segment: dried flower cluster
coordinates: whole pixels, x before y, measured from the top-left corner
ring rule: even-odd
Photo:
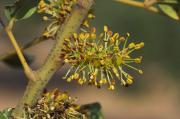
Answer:
[[[117,33],[113,33],[113,32],[109,30],[107,26],[104,26],[104,32],[102,33],[98,36],[95,28],[90,29],[92,30],[85,31],[85,30],[79,33],[80,34],[75,33],[69,38],[65,40],[64,45],[61,56],[60,58],[64,59],[65,62],[70,64],[71,66],[64,78],[69,82],[73,80],[77,80],[80,85],[85,84],[87,81],[89,85],[94,85],[98,87],[99,88],[103,85],[108,84],[108,88],[111,90],[115,89],[116,80],[115,79],[119,80],[123,86],[127,86],[133,83],[133,77],[128,73],[124,70],[124,67],[130,68],[135,70],[141,74],[144,72],[130,65],[132,63],[137,63],[137,64],[141,63],[142,57],[132,58],[131,55],[133,51],[141,49],[144,45],[144,43],[142,42],[137,44],[133,43],[127,44],[128,36],[129,38],[129,32],[126,37],[121,36]]]
[[[50,20],[51,20],[51,24],[46,28],[46,30],[43,35],[47,37],[50,37],[55,35],[57,31],[60,26],[64,21],[65,19],[70,13],[74,4],[76,4],[76,0],[40,0],[38,7],[38,11],[39,13],[43,13],[47,15],[48,16],[44,16],[43,18],[45,21]]]
[[[59,92],[57,89],[51,92],[47,92],[43,94],[42,98],[38,100],[37,104],[36,104],[32,106],[31,107],[27,105],[25,106],[26,114],[28,119],[85,119],[85,116],[76,110],[79,110],[80,106],[76,105],[75,102],[77,100],[70,97],[65,93]]]

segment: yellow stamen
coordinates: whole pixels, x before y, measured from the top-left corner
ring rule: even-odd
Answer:
[[[127,79],[127,84],[131,85],[132,83],[133,85],[133,80],[130,78]]]
[[[114,85],[110,85],[108,89],[110,90],[114,90],[115,88],[115,86]]]
[[[104,32],[108,32],[108,26],[104,26]]]

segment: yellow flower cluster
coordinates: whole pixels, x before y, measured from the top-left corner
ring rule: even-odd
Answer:
[[[50,37],[55,35],[57,31],[60,26],[64,21],[68,14],[70,14],[71,11],[74,4],[76,4],[76,1],[78,0],[40,0],[38,7],[38,12],[41,13],[48,15],[43,17],[43,18],[45,21],[50,20],[52,21],[50,25],[47,28],[43,35],[47,37]]]
[[[76,2],[76,0],[40,0],[38,7],[38,12],[41,13],[45,13],[51,15],[51,17],[57,19],[62,20],[59,18],[64,18],[65,16],[71,12],[72,7]],[[46,17],[45,20],[47,20]]]
[[[43,94],[42,98],[39,99],[37,104],[36,104],[32,106],[31,107],[27,105],[25,106],[26,114],[27,118],[30,119],[81,119],[85,119],[85,116],[76,110],[79,110],[80,106],[79,106],[74,103],[77,100],[70,97],[65,93],[63,93],[59,91],[56,89],[51,92],[47,92]]]
[[[97,35],[96,30],[95,28],[91,28],[91,30],[87,31],[83,31],[78,34],[74,33],[69,39],[65,39],[65,40],[61,56],[60,58],[64,59],[65,62],[70,64],[71,66],[64,78],[69,82],[73,80],[77,80],[79,84],[83,84],[87,82],[88,82],[89,85],[94,85],[98,87],[99,88],[103,85],[108,84],[108,88],[111,90],[115,90],[116,79],[120,81],[123,86],[128,86],[134,82],[133,77],[128,73],[123,69],[125,69],[130,68],[135,70],[141,74],[143,73],[143,71],[136,68],[129,64],[134,63],[141,63],[142,57],[132,58],[131,55],[133,51],[141,49],[144,45],[144,43],[142,42],[137,44],[133,43],[127,44],[128,37],[130,36],[128,32],[126,37],[120,35],[120,34],[111,32],[106,25],[105,27],[104,25],[104,32],[99,35]]]

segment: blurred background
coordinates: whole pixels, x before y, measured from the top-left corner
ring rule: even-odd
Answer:
[[[135,54],[143,56],[143,62],[140,67],[145,71],[143,75],[134,74],[137,80],[135,82],[131,87],[125,88],[120,86],[114,91],[110,91],[105,88],[100,90],[93,87],[85,86],[81,86],[76,83],[68,83],[64,80],[61,79],[68,67],[66,66],[59,70],[47,86],[48,91],[58,87],[62,91],[67,91],[71,97],[78,97],[78,103],[85,104],[85,103],[100,102],[102,105],[102,109],[106,119],[180,119],[180,92],[179,94],[180,86],[180,52],[180,22],[174,21],[166,17],[158,15],[142,9],[118,3],[112,0],[97,0],[97,1],[93,9],[96,15],[96,19],[93,21],[93,25],[101,32],[103,29],[103,25],[108,25],[112,31],[122,34],[130,33],[131,37],[129,41],[133,41],[137,42],[144,41],[145,43],[144,49]],[[9,107],[14,107],[21,98],[27,84],[27,80],[22,70],[10,67],[4,63],[0,61],[0,110]],[[15,25],[14,33],[20,45],[22,45],[36,37],[40,36],[45,26],[39,15],[34,15],[32,18],[19,22]],[[24,52],[31,54],[35,59],[31,65],[34,70],[40,66],[41,66],[53,44],[51,40],[32,47]],[[6,35],[0,26],[0,55],[5,54],[13,49]],[[1,17],[4,16],[3,10],[3,6],[13,2],[13,0],[0,0],[0,13]]]

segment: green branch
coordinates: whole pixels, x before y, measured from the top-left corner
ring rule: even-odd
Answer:
[[[83,21],[91,7],[94,1],[95,0],[78,0],[78,1],[77,5],[74,6],[71,13],[66,19],[63,25],[59,29],[57,33],[56,40],[56,41],[44,64],[43,63],[42,67],[35,72],[37,80],[35,82],[31,81],[29,81],[27,88],[23,97],[21,101],[18,105],[13,112],[12,116],[18,119],[23,117],[23,110],[24,104],[33,105],[37,100],[41,94],[43,90],[51,78],[54,74],[63,64],[59,57],[60,56],[64,40],[64,39],[69,37],[75,32],[78,30]]]
[[[159,13],[160,12],[156,7],[150,6],[149,7],[142,2],[131,0],[115,0],[115,1],[125,4],[137,7],[145,9],[152,12]]]

